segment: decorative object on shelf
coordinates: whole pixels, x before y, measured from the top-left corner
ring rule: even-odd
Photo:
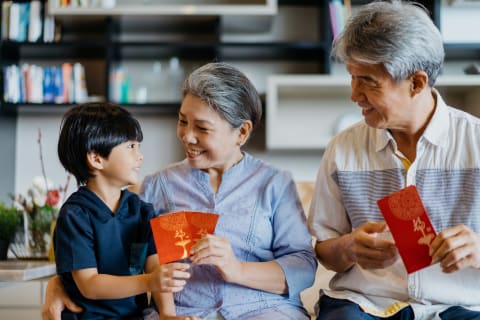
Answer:
[[[29,250],[12,250],[15,255],[19,258],[34,258],[47,259],[49,255],[49,250],[52,225],[55,223],[61,200],[65,196],[70,180],[70,174],[67,178],[66,184],[55,188],[53,182],[46,177],[42,151],[41,132],[39,128],[38,135],[38,141],[42,176],[38,176],[34,178],[31,186],[28,190],[26,196],[22,195],[15,195],[14,200],[16,205],[23,213],[25,246]]]
[[[13,206],[7,206],[4,202],[0,202],[0,260],[6,260],[9,246],[12,241],[19,226],[21,221],[21,213],[18,209]]]

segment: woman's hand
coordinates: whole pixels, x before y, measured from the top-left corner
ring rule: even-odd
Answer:
[[[42,320],[61,320],[61,314],[65,307],[74,313],[78,313],[82,312],[82,308],[78,306],[68,297],[58,276],[55,276],[48,281],[45,296],[45,302],[42,307]]]
[[[480,269],[480,236],[464,225],[459,225],[440,232],[432,242],[430,246],[430,254],[432,257],[432,263],[439,262],[441,267],[444,272],[449,273],[470,267],[473,268]]]
[[[242,264],[235,256],[229,241],[225,238],[218,237],[213,235],[207,235],[201,239],[192,247],[190,251],[192,255],[191,258],[192,262],[196,264],[213,264],[221,274],[225,281],[234,283],[238,283],[242,273]]]
[[[186,280],[190,277],[190,273],[188,272],[189,264],[183,263],[171,263],[167,264],[162,264],[155,268],[155,270],[150,273],[150,278],[149,285],[150,291],[171,292],[177,292],[182,290],[186,283]]]

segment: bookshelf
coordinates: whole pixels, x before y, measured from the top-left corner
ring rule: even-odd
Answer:
[[[0,42],[0,64],[2,68],[8,65],[28,63],[47,66],[78,62],[84,66],[87,91],[91,99],[118,101],[134,113],[159,116],[163,119],[173,118],[180,104],[179,98],[172,93],[173,89],[161,84],[165,79],[145,80],[168,70],[172,58],[177,58],[181,67],[180,74],[186,75],[190,70],[206,62],[216,60],[229,62],[242,69],[253,81],[265,101],[265,132],[260,132],[255,151],[267,153],[274,149],[273,157],[285,150],[294,150],[295,157],[303,150],[316,152],[324,148],[340,119],[356,109],[349,101],[349,81],[329,59],[332,37],[328,1],[317,0],[117,0],[113,8],[60,7],[52,0],[41,10],[42,18],[46,12],[52,15],[54,32],[48,40],[16,41],[3,37]],[[22,136],[22,127],[16,124],[23,117],[34,118],[43,123],[63,113],[72,103],[6,103],[4,96],[4,75],[2,71],[0,78],[0,145],[8,151],[8,156],[2,159],[0,165],[8,171],[2,179],[6,188],[14,189],[15,157],[20,146],[10,143]],[[466,110],[478,115],[478,97],[471,93],[479,90],[476,78],[464,76],[463,69],[467,63],[477,60],[480,55],[480,41],[465,38],[449,39],[445,43],[447,53],[445,75],[440,89],[448,92],[448,96],[464,102]],[[445,15],[462,5],[462,0],[449,5],[445,0],[429,0],[421,1],[431,12],[432,18],[440,28],[451,28]],[[122,100],[121,90],[113,86],[112,76],[117,71],[124,72],[124,78],[129,79],[127,100]],[[282,122],[292,118],[292,140],[283,137]],[[306,124],[315,118],[321,119],[322,127],[309,132]],[[370,0],[351,0],[353,8]],[[1,35],[5,32],[5,18],[0,16]],[[18,4],[32,1],[16,0]],[[149,83],[159,84],[152,88]]]
[[[260,92],[264,95],[267,75],[274,73],[329,73],[329,54],[331,38],[325,1],[227,0],[214,0],[192,1],[183,0],[141,1],[127,1],[117,0],[113,8],[103,8],[100,0],[96,7],[60,6],[58,1],[32,1],[5,1],[12,4],[24,4],[41,3],[41,18],[46,14],[54,19],[54,40],[46,42],[43,38],[31,42],[3,36],[0,46],[3,70],[8,66],[17,66],[16,74],[22,74],[21,68],[23,64],[61,67],[65,63],[81,63],[85,70],[86,87],[90,98],[116,102],[138,111],[165,113],[175,112],[179,105],[179,85],[186,74],[199,65],[212,61],[225,61],[250,70],[249,76],[256,79]],[[1,111],[6,112],[45,110],[49,112],[56,107],[61,112],[73,103],[82,102],[75,99],[54,103],[38,100],[4,99],[12,95],[1,94]],[[7,75],[2,71],[2,93],[8,81]],[[151,83],[161,84],[152,89]],[[5,34],[5,23],[3,18],[2,25]],[[304,27],[298,28],[299,21]]]

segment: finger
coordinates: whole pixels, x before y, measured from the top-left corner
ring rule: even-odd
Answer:
[[[172,270],[176,270],[185,271],[189,269],[190,267],[191,266],[187,263],[175,262],[165,265],[168,266]]]
[[[179,279],[181,280],[185,279],[189,279],[191,275],[189,272],[181,271],[174,271],[171,275],[170,277],[175,279]]]
[[[220,238],[212,235],[207,234],[201,239],[197,241],[195,245],[194,244],[190,250],[190,254],[194,254],[202,250],[204,250],[209,248],[213,248],[221,246],[221,243]]]
[[[433,263],[441,261],[451,252],[455,250],[472,242],[470,232],[465,232],[461,230],[456,233],[447,232],[449,234],[441,232],[438,237],[440,241],[436,243],[436,247],[431,246],[430,250],[432,258]]]
[[[174,290],[182,289],[186,284],[186,282],[185,280],[177,279],[173,279],[169,278],[171,279],[165,279],[163,282],[163,287],[167,289]]]
[[[463,225],[460,225],[444,230],[437,234],[437,235],[434,239],[430,245],[430,254],[433,255],[442,245],[447,239],[452,238],[457,236],[461,233],[467,230],[465,226]]]
[[[83,308],[80,307],[73,302],[74,301],[69,300],[65,300],[65,307],[74,313],[79,313],[83,311]],[[57,318],[60,320],[61,317]],[[60,313],[58,314],[61,314],[61,310]],[[57,319],[56,316],[55,319]]]
[[[372,222],[368,222],[363,225],[359,227],[360,229],[367,233],[379,233],[384,232],[387,228],[387,226],[385,222],[383,221],[378,222],[370,221]]]

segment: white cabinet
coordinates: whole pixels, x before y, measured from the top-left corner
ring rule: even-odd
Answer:
[[[350,100],[350,82],[348,76],[310,75],[276,75],[268,77],[267,83],[266,118],[266,145],[268,149],[321,149],[325,148],[330,139],[337,131],[339,126],[347,120],[361,119],[360,109]]]
[[[361,119],[360,108],[350,100],[350,81],[348,75],[331,76],[327,75],[275,75],[268,78],[266,108],[266,145],[268,149],[324,149],[334,134]],[[480,117],[480,76],[474,75],[445,75],[439,77],[435,87],[441,93],[447,104],[460,108],[475,115]]]
[[[30,320],[35,319],[41,319],[41,309],[43,302],[46,285],[47,281],[40,281],[17,282],[0,282],[0,319]]]

